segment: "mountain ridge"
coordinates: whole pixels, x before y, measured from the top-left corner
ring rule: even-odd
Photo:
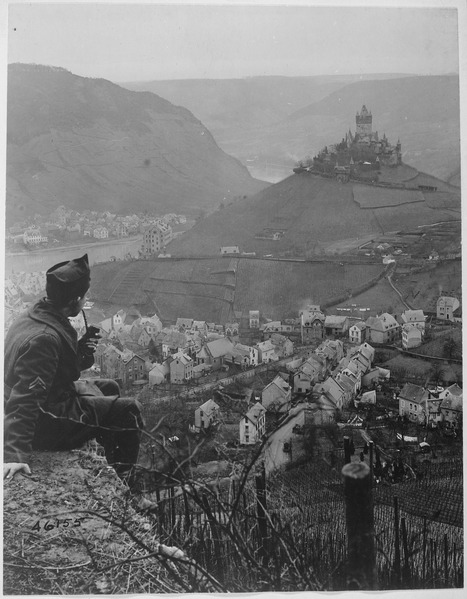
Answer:
[[[400,77],[396,76],[348,81],[344,76],[321,78],[267,78],[260,80],[195,81],[192,88],[186,81],[139,83],[138,89],[148,88],[178,104],[186,106],[207,125],[218,143],[225,151],[241,160],[255,176],[264,177],[269,173],[273,175],[268,180],[275,182],[289,174],[296,161],[319,151],[324,145],[340,141],[347,131],[355,127],[354,115],[364,103],[373,113],[374,129],[387,134],[395,142],[400,137],[404,154],[404,162],[446,180],[460,166],[460,128],[458,75],[405,75]]]
[[[222,202],[254,193],[268,185],[252,178],[242,163],[219,148],[208,129],[185,108],[174,106],[166,100],[148,92],[131,92],[106,80],[79,77],[59,67],[46,67],[42,65],[22,65],[17,63],[9,66],[8,81],[7,144],[7,184],[6,207],[7,221],[21,220],[29,213],[47,214],[62,203],[78,211],[86,208],[126,213],[145,210],[156,212],[175,212],[193,214],[212,211]]]

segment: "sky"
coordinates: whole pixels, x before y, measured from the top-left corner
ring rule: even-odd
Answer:
[[[402,8],[390,0],[383,4],[392,6],[383,8],[375,2],[361,0],[356,8],[347,0],[340,0],[341,7],[332,6],[327,2],[320,6],[307,2],[278,3],[271,0],[266,4],[258,1],[248,3],[210,2],[206,0],[202,3],[180,4],[145,3],[78,3],[10,2],[8,8],[7,45],[7,62],[25,62],[64,67],[79,76],[101,77],[115,82],[194,78],[236,78],[263,75],[303,76],[329,74],[384,73],[441,74],[459,72],[458,17],[456,7],[463,2],[434,1],[412,2],[416,7]]]

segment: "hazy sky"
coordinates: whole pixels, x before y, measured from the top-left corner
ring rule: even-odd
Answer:
[[[30,62],[63,67],[78,75],[104,78],[116,81],[187,78],[224,78],[260,75],[301,75],[393,72],[425,74],[440,74],[459,70],[456,2],[419,2],[417,8],[376,8],[374,2],[361,1],[359,8],[349,6],[349,1],[341,0],[342,8],[328,6],[312,6],[312,2],[282,5],[272,2],[267,5],[258,2],[205,4],[117,3],[10,3],[8,17],[8,62]]]

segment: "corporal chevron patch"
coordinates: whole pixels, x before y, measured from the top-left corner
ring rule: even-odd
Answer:
[[[29,390],[34,390],[32,391],[39,390],[46,390],[46,385],[42,378],[38,375],[29,385]]]

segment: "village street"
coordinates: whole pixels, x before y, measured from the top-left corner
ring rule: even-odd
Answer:
[[[266,475],[285,464],[293,458],[294,441],[297,437],[292,431],[295,425],[303,425],[305,421],[305,413],[306,403],[301,403],[291,409],[285,421],[271,436],[267,442],[264,449],[264,460]],[[290,443],[291,453],[284,452],[284,442]]]

